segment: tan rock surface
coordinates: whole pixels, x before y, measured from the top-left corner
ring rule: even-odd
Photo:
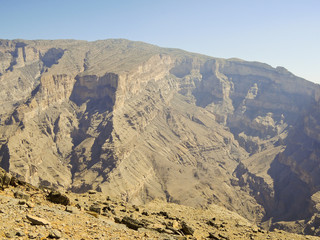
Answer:
[[[0,191],[0,239],[46,239],[50,238],[61,239],[183,239],[225,239],[286,239],[290,240],[307,239],[319,239],[319,237],[298,235],[279,230],[269,231],[263,230],[237,214],[219,206],[213,205],[206,209],[199,209],[165,202],[161,200],[155,200],[145,205],[132,205],[117,199],[113,199],[101,193],[87,193],[83,194],[65,193],[71,201],[71,206],[56,204],[46,200],[49,192],[47,189],[39,189],[29,185],[19,185],[15,187],[10,186]],[[17,191],[30,195],[29,204],[23,203],[12,195]],[[99,212],[88,212],[93,206],[100,207]]]
[[[304,220],[314,222],[310,217],[318,215],[316,198],[312,196],[319,191],[319,119],[319,86],[297,77],[282,68],[274,68],[265,64],[232,59],[218,59],[173,49],[165,49],[139,42],[113,39],[93,42],[69,40],[46,41],[0,40],[0,165],[15,176],[36,185],[82,192],[93,189],[135,204],[142,204],[157,198],[170,202],[198,207],[219,204],[256,223],[283,222]],[[310,233],[317,234],[311,228]]]

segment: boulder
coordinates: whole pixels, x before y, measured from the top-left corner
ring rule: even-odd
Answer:
[[[60,239],[62,236],[61,232],[58,230],[54,229],[52,230],[51,230],[48,236],[48,238],[55,239]]]
[[[94,204],[90,206],[89,210],[93,212],[95,212],[99,214],[101,214],[102,208],[103,207],[99,204]]]
[[[27,201],[29,200],[30,196],[27,194],[23,192],[18,190],[18,192],[17,190],[14,194],[14,197],[18,199],[23,199]]]
[[[194,231],[194,229],[185,222],[183,221],[181,224],[181,231],[186,235],[193,235]]]
[[[42,218],[30,215],[26,215],[27,219],[34,225],[51,225],[49,224],[51,223],[46,220]]]
[[[35,206],[32,202],[28,201],[27,200],[26,204],[28,208],[34,208]]]
[[[145,226],[140,222],[137,220],[127,216],[126,216],[122,219],[121,223],[126,225],[129,228],[134,230],[138,230],[140,228]]]
[[[221,239],[218,235],[218,234],[210,232],[209,235],[208,239],[209,237],[209,239],[220,240]]]
[[[65,212],[66,211],[67,212],[76,214],[80,212],[80,211],[77,207],[73,206],[66,206]]]
[[[59,204],[66,205],[64,206],[70,205],[70,200],[68,196],[59,192],[60,191],[51,191],[47,197],[47,200],[54,203]]]
[[[6,188],[10,185],[11,179],[12,178],[11,174],[7,173],[4,169],[0,168],[0,188],[2,189]]]

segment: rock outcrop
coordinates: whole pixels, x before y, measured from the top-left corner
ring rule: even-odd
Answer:
[[[206,209],[202,209],[179,205],[159,200],[154,200],[145,205],[133,205],[116,198],[111,198],[99,192],[92,195],[92,191],[82,194],[70,193],[62,193],[69,199],[71,205],[66,206],[48,201],[48,189],[40,189],[30,185],[17,185],[0,190],[0,238],[5,239],[131,239],[206,239],[288,239],[294,240],[311,239],[316,240],[320,237],[295,234],[276,229],[269,231],[262,229],[235,213],[213,204]],[[315,217],[310,220],[308,227],[304,229],[306,233],[314,228],[319,226],[319,217]],[[12,192],[19,192],[23,195],[31,196],[28,201],[17,199]],[[277,227],[282,227],[279,223]]]
[[[143,43],[124,40],[109,40],[92,42],[69,40],[46,41],[0,40],[0,165],[16,178],[39,186],[83,192],[93,189],[135,204],[141,204],[157,198],[176,203],[194,206],[207,206],[214,203],[222,205],[257,223],[273,224],[271,220],[284,222],[304,219],[309,222],[313,215],[318,213],[319,173],[318,175],[320,141],[319,108],[320,86],[297,77],[283,68],[273,68],[267,64],[231,59],[219,59],[172,49],[165,49]]]

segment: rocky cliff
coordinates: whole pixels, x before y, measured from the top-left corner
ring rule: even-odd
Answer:
[[[56,188],[67,188],[79,193],[92,189],[115,196],[135,204],[144,203],[156,198],[180,204],[195,206],[207,206],[213,203],[222,205],[257,223],[272,224],[279,221],[285,229],[287,221],[312,221],[319,210],[319,155],[320,133],[319,86],[295,76],[282,67],[273,68],[266,64],[235,59],[218,59],[173,49],[165,49],[143,43],[124,40],[109,40],[92,42],[68,40],[44,41],[0,40],[0,121],[0,165],[15,176],[33,184]],[[310,228],[311,235],[317,233]]]

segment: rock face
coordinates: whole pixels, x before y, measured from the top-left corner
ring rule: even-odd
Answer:
[[[172,49],[165,49],[143,43],[124,40],[110,40],[91,42],[68,40],[47,41],[1,40],[0,45],[0,165],[18,179],[46,187],[67,188],[78,193],[94,189],[136,204],[159,198],[171,202],[194,206],[206,206],[212,203],[220,204],[257,223],[272,219],[276,221],[292,221],[309,218],[320,211],[319,189],[320,133],[319,86],[295,76],[282,67],[273,68],[265,64],[232,59],[228,60],[214,58]]]

